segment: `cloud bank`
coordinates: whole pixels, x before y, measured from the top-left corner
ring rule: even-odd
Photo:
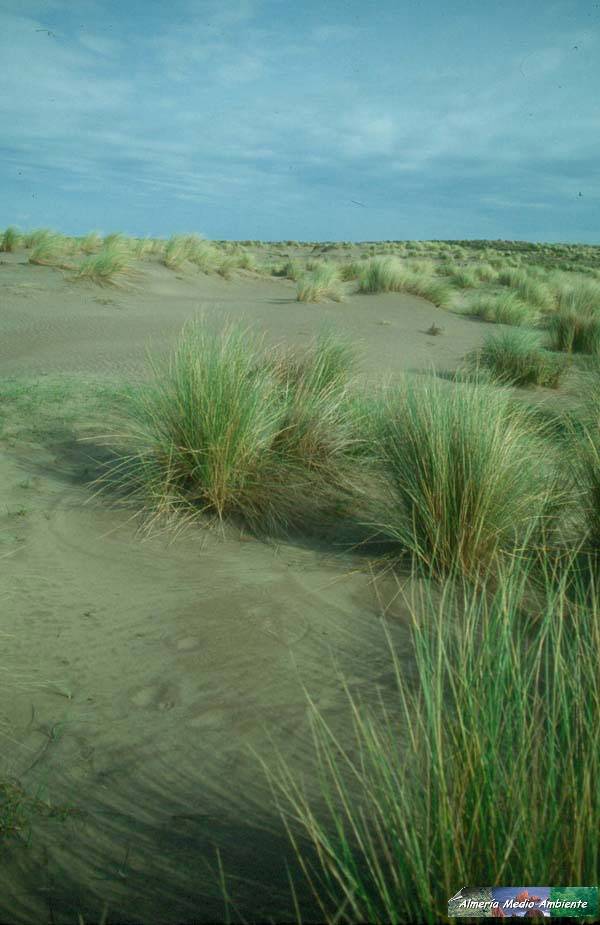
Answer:
[[[331,239],[500,237],[600,242],[597,96],[600,10],[590,3],[545,5],[542,23],[537,4],[509,3],[497,9],[465,1],[448,7],[438,3],[306,2],[294,10],[283,0],[246,0],[129,4],[24,0],[21,4],[0,3],[0,52],[3,63],[0,224],[51,225],[74,234],[96,227],[162,235],[195,228],[213,237]]]

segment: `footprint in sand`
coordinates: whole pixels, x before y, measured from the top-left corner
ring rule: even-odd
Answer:
[[[196,637],[191,636],[179,639],[176,644],[176,649],[179,651],[187,651],[192,650],[198,647],[201,641]]]
[[[170,710],[179,704],[180,700],[177,688],[173,685],[150,685],[139,689],[130,695],[130,701],[134,706],[144,709],[154,709],[164,711]]]

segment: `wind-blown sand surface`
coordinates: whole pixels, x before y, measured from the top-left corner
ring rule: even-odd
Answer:
[[[20,778],[28,790],[83,812],[72,820],[34,820],[31,844],[10,849],[0,868],[0,921],[23,923],[95,921],[108,901],[109,922],[205,922],[223,919],[223,904],[208,865],[215,869],[218,847],[228,876],[252,880],[231,887],[247,917],[279,921],[290,912],[285,861],[294,855],[275,828],[268,787],[252,748],[267,760],[274,746],[316,787],[305,687],[342,739],[349,731],[349,713],[336,667],[367,703],[393,687],[391,659],[381,627],[379,595],[392,594],[391,581],[374,590],[365,557],[289,543],[268,545],[227,528],[223,534],[193,529],[171,542],[159,535],[142,542],[126,513],[93,496],[83,477],[84,454],[35,434],[0,441],[0,529],[10,556],[0,559],[2,632],[0,663],[7,676],[0,709],[6,723],[0,772]],[[0,368],[4,377],[68,374],[105,377],[144,374],[146,343],[168,348],[186,320],[201,311],[247,321],[274,342],[303,343],[327,321],[360,345],[364,376],[376,378],[398,370],[456,366],[465,352],[480,343],[488,327],[407,295],[353,296],[346,303],[307,305],[296,302],[294,283],[239,275],[229,281],[207,276],[180,278],[162,266],[147,264],[130,288],[104,288],[68,281],[59,270],[28,265],[20,254],[5,256],[0,265]],[[397,600],[386,620],[405,671],[410,671],[407,613]],[[437,338],[424,333],[434,321],[445,331]]]
[[[273,342],[304,343],[326,323],[360,343],[366,371],[372,374],[427,367],[432,363],[439,367],[454,367],[466,351],[479,344],[488,326],[476,320],[449,313],[415,296],[405,294],[353,295],[344,303],[301,304],[295,300],[296,285],[290,281],[256,277],[249,273],[225,280],[217,276],[175,274],[159,264],[140,264],[139,277],[127,288],[101,287],[83,282],[69,282],[61,270],[27,264],[21,254],[6,254],[0,264],[0,281],[2,300],[0,362],[3,375],[62,371],[98,374],[146,370],[145,349],[149,339],[162,347],[172,343],[186,320],[200,313],[242,320],[264,331]],[[426,334],[433,322],[443,328],[444,336],[433,337]]]

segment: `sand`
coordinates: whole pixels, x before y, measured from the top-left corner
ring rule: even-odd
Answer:
[[[0,550],[9,554],[0,560],[2,720],[1,772],[19,778],[29,791],[81,812],[68,820],[34,818],[31,842],[6,851],[0,871],[0,921],[23,923],[97,921],[106,900],[110,922],[206,922],[224,920],[223,902],[209,866],[215,869],[217,847],[243,913],[252,920],[290,920],[285,864],[294,854],[277,827],[266,779],[252,749],[267,759],[276,747],[313,790],[316,784],[305,687],[343,740],[349,733],[349,713],[338,670],[367,704],[393,687],[390,657],[382,630],[380,599],[392,596],[392,582],[381,581],[376,594],[364,556],[293,543],[265,544],[228,527],[222,534],[196,529],[174,539],[158,536],[142,541],[128,513],[92,496],[83,474],[85,457],[63,441],[34,434],[0,439]],[[198,313],[243,320],[264,332],[268,342],[305,343],[326,322],[359,344],[364,378],[374,379],[406,369],[453,368],[490,328],[407,295],[353,296],[346,302],[309,305],[296,303],[294,283],[239,273],[232,279],[174,273],[156,263],[140,264],[139,277],[124,289],[71,282],[61,271],[28,265],[24,252],[4,256],[0,265],[0,368],[2,377],[80,376],[101,377],[145,375],[147,341],[165,349],[174,341],[184,321]],[[397,599],[385,620],[406,673],[411,671],[407,609]],[[437,338],[425,333],[433,322],[444,330]]]
[[[439,368],[453,368],[467,351],[478,345],[490,325],[440,309],[420,298],[406,294],[353,295],[344,303],[301,304],[295,300],[296,284],[283,279],[263,278],[242,271],[229,281],[215,275],[174,273],[156,262],[139,264],[139,276],[127,288],[101,287],[90,283],[68,281],[61,270],[29,265],[23,252],[3,255],[0,265],[0,289],[2,301],[0,367],[3,375],[32,373],[69,372],[85,374],[107,374],[145,371],[145,349],[149,341],[160,347],[174,342],[184,322],[197,314],[242,320],[264,332],[269,341],[303,344],[327,324],[342,332],[359,345],[365,373],[375,376],[385,372],[426,368],[433,363]],[[433,323],[443,328],[443,335],[431,336],[426,333]]]

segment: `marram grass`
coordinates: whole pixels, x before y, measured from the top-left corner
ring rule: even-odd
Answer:
[[[495,294],[480,294],[470,301],[464,310],[466,314],[479,317],[488,322],[518,326],[531,324],[535,322],[538,313],[525,302],[520,299],[516,293],[510,292]]]
[[[405,268],[401,261],[394,257],[375,257],[367,261],[359,279],[359,292],[376,294],[382,292],[409,292],[422,297],[443,308],[451,307],[454,298],[452,287],[447,283],[427,273]]]
[[[581,528],[584,539],[584,547],[597,557],[600,551],[600,370],[597,366],[585,386],[585,397],[578,415],[574,418],[570,418],[568,423],[569,443],[567,457],[578,493],[578,509],[582,520]]]
[[[22,236],[17,228],[13,226],[8,226],[0,237],[0,252],[5,252],[9,253],[14,251],[18,247],[22,240]]]
[[[54,267],[62,269],[70,269],[72,265],[65,261],[68,253],[67,242],[63,236],[52,232],[47,232],[38,236],[36,243],[32,244],[32,249],[28,259],[29,263],[36,265]]]
[[[600,674],[596,669],[600,638],[600,598],[582,584],[573,566],[557,581],[548,568],[534,602],[526,603],[527,573],[514,566],[502,572],[498,585],[478,589],[454,579],[439,586],[412,582],[408,593],[398,581],[398,596],[408,613],[411,629],[411,669],[408,673],[388,630],[390,681],[383,706],[366,705],[345,685],[352,732],[342,740],[335,735],[315,700],[308,696],[318,795],[308,791],[296,770],[282,755],[262,765],[295,852],[301,877],[309,886],[325,923],[402,923],[447,921],[447,902],[462,885],[546,883],[596,884],[600,859]],[[297,908],[296,921],[303,922],[302,908]]]
[[[472,359],[474,363],[488,369],[497,380],[509,384],[519,386],[537,385],[557,389],[567,369],[565,356],[555,354],[543,349],[535,332],[523,330],[506,330],[500,333],[488,336],[479,350],[475,352]]]
[[[597,313],[588,309],[580,309],[566,305],[558,309],[548,320],[549,341],[553,349],[559,351],[596,355],[600,354],[600,312]]]
[[[329,300],[338,302],[343,301],[344,295],[343,287],[339,277],[338,268],[334,265],[322,262],[312,271],[299,278],[297,289],[297,300],[304,302],[318,302]]]
[[[542,433],[525,407],[511,401],[509,393],[496,384],[462,382],[452,385],[432,375],[420,378],[406,376],[382,396],[377,424],[379,449],[389,481],[391,500],[386,522],[379,525],[383,532],[427,568],[442,573],[458,568],[462,573],[475,577],[494,568],[496,560],[517,545],[529,542],[546,527],[555,499],[557,477],[550,455],[542,442]]]
[[[120,430],[126,436],[115,439],[122,460],[112,472],[149,516],[150,525],[160,520],[182,524],[205,513],[221,518],[237,517],[261,532],[303,525],[313,516],[316,520],[351,489],[353,475],[351,459],[357,439],[352,408],[346,397],[343,358],[332,341],[322,339],[295,369],[283,355],[264,351],[260,340],[248,330],[232,324],[219,333],[198,320],[186,326],[168,364],[153,362],[154,382],[133,394]]]
[[[131,261],[124,249],[118,245],[104,245],[98,253],[85,258],[75,272],[74,278],[102,284],[114,283],[118,277],[128,272],[131,268]]]
[[[81,250],[84,254],[89,255],[96,253],[102,246],[102,240],[101,235],[97,232],[92,231],[81,238],[79,244]]]

